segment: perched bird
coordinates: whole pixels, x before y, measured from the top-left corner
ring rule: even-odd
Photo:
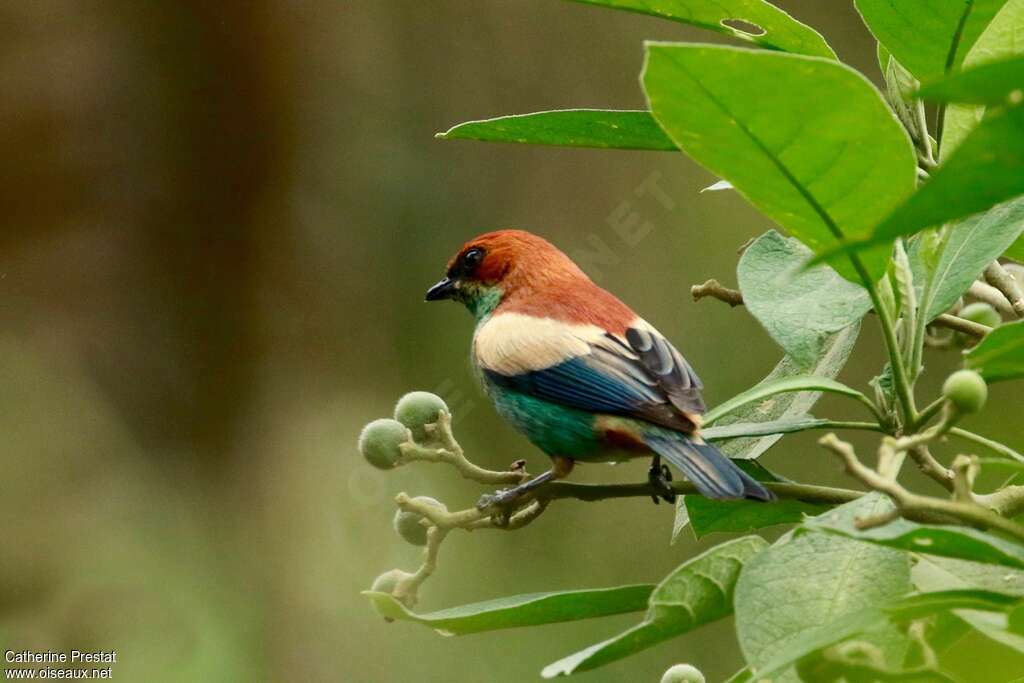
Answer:
[[[705,406],[701,396],[702,384],[692,368],[670,342],[613,295],[596,285],[571,259],[545,239],[521,230],[500,230],[478,236],[466,243],[448,263],[446,276],[426,292],[426,301],[451,299],[462,302],[477,319],[472,344],[472,361],[499,413],[553,460],[553,469],[521,485],[491,497],[481,505],[506,504],[530,489],[568,474],[576,462],[617,461],[632,457],[654,456],[648,477],[662,499],[674,501],[670,470],[660,462],[662,457],[683,473],[701,494],[710,498],[772,500],[775,496],[698,435]]]

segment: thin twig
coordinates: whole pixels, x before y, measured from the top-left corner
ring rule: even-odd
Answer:
[[[700,285],[693,285],[691,288],[691,294],[695,302],[707,297],[711,297],[727,303],[732,307],[743,305],[744,303],[742,295],[740,291],[728,288],[721,285],[716,279],[710,279]]]
[[[884,493],[891,499],[904,518],[916,514],[939,514],[953,518],[965,525],[998,530],[1024,543],[1024,526],[1019,525],[976,503],[968,503],[924,496],[912,493],[894,480],[882,476],[877,472],[864,465],[858,458],[851,444],[840,440],[835,435],[830,433],[819,440],[819,444],[836,454],[842,459],[849,474],[871,489]]]
[[[1002,266],[998,261],[994,261],[984,270],[984,276],[987,282],[1001,292],[1009,303],[1015,315],[1019,318],[1024,318],[1024,292],[1014,278]]]
[[[711,279],[700,285],[693,285],[690,290],[695,301],[710,297],[724,302],[733,307],[745,304],[740,291],[723,286],[716,279]],[[950,329],[980,338],[990,332],[992,328],[963,318],[947,314],[941,314],[929,324]]]
[[[1004,315],[1015,315],[1014,311],[1007,299],[999,290],[984,282],[977,280],[970,287],[967,292],[968,295],[992,306],[1000,313]]]
[[[994,328],[949,314],[941,314],[931,321],[930,325],[946,328],[963,333],[976,338],[982,338]]]

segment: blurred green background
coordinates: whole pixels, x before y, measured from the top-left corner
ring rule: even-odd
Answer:
[[[697,193],[715,179],[679,154],[554,149],[436,141],[432,134],[466,119],[565,107],[643,108],[638,76],[644,38],[717,41],[717,36],[650,18],[550,0],[394,2],[82,2],[42,0],[0,6],[0,137],[4,226],[0,234],[0,510],[0,648],[117,649],[114,679],[126,681],[516,681],[536,679],[542,665],[617,632],[635,616],[457,638],[378,619],[360,593],[385,569],[415,567],[419,553],[390,530],[396,492],[432,495],[457,508],[471,504],[483,491],[444,468],[425,465],[384,473],[368,467],[354,450],[358,430],[411,388],[443,394],[456,413],[457,433],[472,459],[497,468],[523,456],[539,472],[547,460],[498,419],[475,387],[466,362],[472,319],[455,304],[424,305],[423,294],[460,243],[479,232],[512,225],[538,232],[579,258],[589,272],[672,338],[702,374],[713,405],[767,374],[780,352],[743,309],[690,301],[688,286],[713,276],[733,285],[737,247],[771,226],[732,192]],[[454,534],[445,545],[439,571],[423,590],[422,610],[522,592],[652,582],[714,540],[668,544],[673,509],[633,500],[594,504],[562,502],[520,533]],[[588,675],[588,681],[653,680],[672,662],[692,662],[718,681],[739,667],[730,623],[723,622]],[[791,1],[777,3],[822,32],[844,60],[877,79],[873,42],[848,2]],[[799,479],[849,484],[805,434],[787,439],[764,457],[768,465]],[[869,322],[845,379],[862,386],[882,364],[876,331]],[[578,468],[579,481],[638,480],[646,464]],[[1020,448],[1021,436],[996,408],[973,425]],[[645,223],[643,239],[627,244],[611,225],[635,213]],[[816,412],[839,417],[858,409],[826,400]],[[936,387],[954,359],[943,358],[924,383]],[[672,201],[637,189],[654,182]],[[1011,390],[997,387],[994,406]]]

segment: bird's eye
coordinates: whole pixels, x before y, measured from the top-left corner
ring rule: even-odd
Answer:
[[[484,256],[484,251],[480,248],[472,248],[465,253],[462,260],[464,272],[471,274],[482,261]]]

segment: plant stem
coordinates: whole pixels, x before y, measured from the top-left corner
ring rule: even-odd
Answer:
[[[890,316],[890,312],[882,303],[876,284],[871,279],[858,254],[851,254],[849,258],[869,295],[881,326],[890,364],[893,374],[893,381],[906,424],[914,424],[917,419],[917,412],[914,403],[912,382],[908,376],[906,367],[903,360],[895,330],[894,322]]]
[[[984,270],[984,276],[987,282],[1001,292],[1009,303],[1015,315],[1019,318],[1024,318],[1024,294],[1016,280],[1002,266],[998,261],[994,261]]]
[[[585,484],[562,481],[556,481],[546,485],[538,491],[538,496],[546,500],[569,499],[590,502],[621,498],[638,497],[649,497],[658,491],[649,483],[625,484]],[[814,504],[831,505],[839,505],[856,499],[865,494],[863,491],[802,484],[777,482],[763,482],[764,486],[774,493],[781,499],[791,499]],[[689,482],[672,482],[671,486],[678,495],[697,494],[697,489]]]
[[[828,434],[818,442],[842,459],[849,473],[871,489],[885,493],[894,503],[902,516],[908,517],[917,514],[934,514],[945,515],[956,519],[963,524],[1001,531],[1019,541],[1024,542],[1024,527],[1003,517],[991,510],[973,502],[963,502],[923,496],[910,492],[893,479],[887,478],[862,464],[851,445],[838,439],[834,434]]]
[[[992,451],[1015,461],[1024,463],[1024,456],[1011,448],[1001,443],[961,428],[955,427],[949,430],[949,434],[985,447]]]

